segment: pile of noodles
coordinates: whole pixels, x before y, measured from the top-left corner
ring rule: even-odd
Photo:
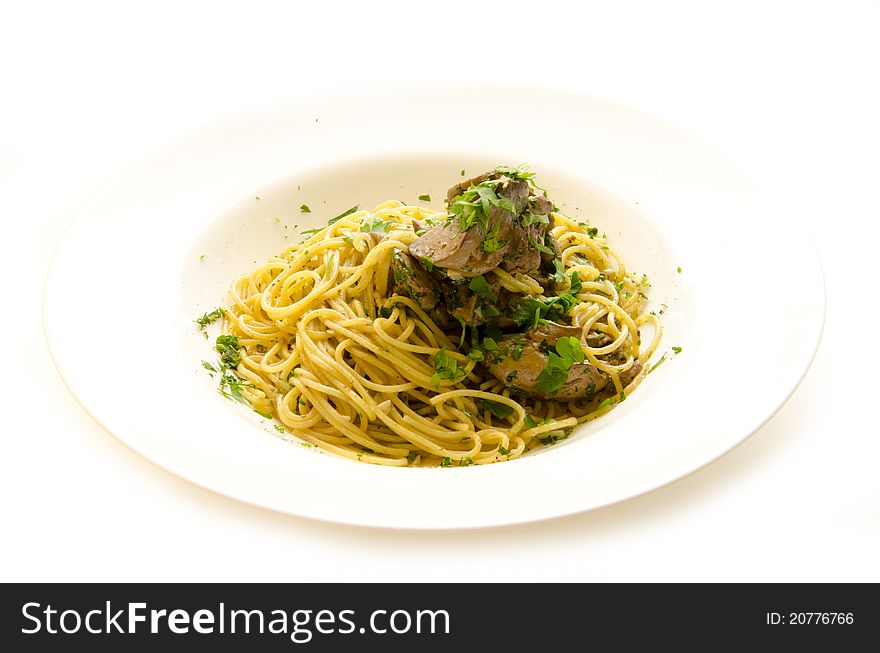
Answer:
[[[464,466],[519,458],[526,450],[566,437],[574,426],[604,414],[636,387],[648,369],[647,362],[657,346],[661,329],[656,316],[645,311],[647,280],[629,275],[621,259],[594,230],[557,212],[553,229],[567,278],[576,271],[583,283],[570,316],[572,324],[584,326],[584,358],[610,377],[609,390],[594,398],[560,402],[514,396],[504,385],[459,349],[460,333],[445,334],[413,300],[393,294],[389,270],[394,249],[405,250],[416,238],[411,221],[446,215],[389,200],[371,211],[361,210],[342,217],[233,282],[222,332],[239,338],[242,359],[235,372],[243,381],[240,391],[256,410],[272,415],[290,433],[304,441],[342,456],[375,464]],[[544,292],[535,278],[498,269],[489,272],[509,291],[538,297]],[[434,379],[434,356],[442,348],[466,374],[458,379]],[[642,368],[626,388],[621,385],[619,376],[638,362]],[[607,345],[593,348],[587,344],[586,334],[605,333]],[[609,364],[609,353],[624,352],[624,363]],[[647,326],[651,342],[644,347],[639,331]],[[366,230],[383,221],[382,238]]]

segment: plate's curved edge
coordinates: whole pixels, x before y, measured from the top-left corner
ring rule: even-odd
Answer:
[[[696,472],[722,457],[752,436],[774,417],[800,386],[814,361],[823,335],[827,311],[827,289],[824,270],[819,252],[811,235],[804,233],[812,250],[812,258],[821,288],[821,299],[814,304],[815,318],[815,330],[810,338],[811,352],[793,378],[791,386],[781,397],[776,406],[737,441],[711,459],[681,475],[621,497],[616,500],[573,510],[553,511],[548,509],[543,516],[529,517],[516,520],[506,519],[495,522],[483,519],[479,524],[462,524],[458,523],[423,525],[385,523],[381,520],[361,521],[350,518],[332,518],[305,510],[294,512],[285,508],[258,503],[229,494],[220,488],[195,480],[172,465],[158,462],[127,440],[115,434],[81,396],[74,391],[69,376],[65,373],[57,351],[53,344],[52,330],[60,326],[56,319],[54,328],[51,323],[52,288],[57,271],[56,263],[67,239],[68,235],[95,197],[100,195],[114,180],[125,175],[127,169],[108,177],[90,196],[69,222],[55,247],[44,282],[42,302],[43,331],[53,363],[61,378],[75,399],[100,426],[128,448],[147,460],[183,479],[207,490],[249,505],[323,522],[373,528],[392,528],[404,530],[464,530],[488,527],[496,528],[511,525],[551,520],[621,503],[671,484]],[[619,104],[628,111],[642,112]],[[602,99],[602,103],[616,104]]]

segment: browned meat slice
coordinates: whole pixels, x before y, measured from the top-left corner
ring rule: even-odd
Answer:
[[[523,393],[537,398],[563,401],[590,396],[603,389],[607,384],[607,378],[594,366],[588,362],[576,363],[570,368],[565,383],[553,395],[540,392],[538,379],[548,362],[546,350],[555,344],[558,339],[565,336],[580,338],[582,331],[581,327],[567,326],[549,322],[523,335],[507,336],[498,342],[498,352],[487,352],[485,363],[491,373],[515,392]]]
[[[454,199],[466,191],[472,186],[479,184],[488,179],[492,172],[487,172],[459,183],[448,189],[447,196],[447,201],[451,204]]]
[[[548,215],[552,207],[551,203],[543,196],[527,196],[522,210],[526,210],[524,218],[535,216],[546,216],[547,222],[532,222],[528,224],[522,219],[518,220],[513,226],[512,232],[507,235],[509,245],[502,264],[502,268],[510,272],[528,272],[532,273],[539,269],[542,262],[547,263],[558,257],[559,253],[558,243],[553,238],[551,246],[552,253],[542,252],[535,245],[544,245],[546,231],[553,226],[553,219]]]
[[[621,384],[625,387],[631,383],[639,373],[643,367],[640,361],[636,361],[632,367],[619,375],[620,380]]]
[[[418,259],[428,258],[432,264],[445,270],[452,279],[481,275],[500,265],[508,271],[535,272],[541,264],[541,255],[534,244],[543,243],[547,222],[534,222],[524,227],[518,218],[527,208],[532,213],[547,213],[550,209],[549,202],[544,198],[531,195],[529,184],[525,181],[514,179],[495,173],[486,173],[454,185],[448,192],[448,200],[451,205],[456,198],[476,185],[492,179],[491,187],[497,195],[509,201],[513,209],[513,213],[493,204],[489,205],[486,215],[486,233],[480,226],[472,226],[465,232],[460,232],[460,226],[454,219],[425,231],[410,246],[410,253]],[[495,249],[489,253],[486,238],[489,234],[493,235]]]
[[[563,337],[573,337],[579,339],[583,333],[583,327],[572,325],[564,325],[551,321],[547,321],[542,323],[536,328],[527,332],[527,335],[532,339],[541,342],[546,340],[549,345],[555,345],[558,340]]]
[[[418,265],[412,257],[399,250],[395,250],[392,256],[390,268],[393,282],[394,293],[415,299],[423,310],[431,310],[437,305],[439,298],[439,293],[432,279],[422,266]]]
[[[536,224],[525,227],[515,224],[511,224],[509,229],[502,235],[508,243],[501,266],[504,270],[511,272],[532,272],[537,270],[541,263],[541,253],[533,247],[529,239],[539,242],[543,241],[544,235],[543,224]]]
[[[515,209],[514,213],[518,215],[523,212],[529,200],[530,190],[527,182],[520,180],[513,180],[501,175],[500,182],[496,187],[496,193],[501,196],[511,201]],[[493,207],[501,211],[504,211],[498,207]]]
[[[485,252],[482,246],[484,237],[478,228],[473,227],[464,232],[460,231],[456,223],[452,222],[431,228],[409,246],[410,254],[420,260],[426,258],[430,260],[431,264],[447,270],[451,277],[472,277],[486,272],[498,266],[504,253],[504,248],[491,252]]]
[[[532,212],[538,214],[549,215],[553,209],[552,202],[545,197],[539,195],[535,195],[529,200],[533,203]]]

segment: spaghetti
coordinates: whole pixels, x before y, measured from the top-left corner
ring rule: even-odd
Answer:
[[[579,281],[570,315],[571,324],[582,328],[582,357],[607,379],[605,391],[566,401],[517,394],[466,350],[466,327],[442,328],[415,299],[394,293],[390,259],[417,240],[416,228],[424,221],[442,221],[448,214],[389,200],[371,211],[354,211],[306,237],[233,283],[221,330],[240,347],[233,369],[241,395],[256,411],[274,417],[285,429],[307,443],[354,460],[392,466],[464,466],[520,458],[527,450],[565,438],[575,426],[603,415],[636,387],[648,370],[647,362],[659,343],[661,328],[656,316],[643,310],[648,279],[634,277],[596,229],[554,212],[549,230],[558,243],[564,286]],[[509,292],[540,299],[544,287],[533,277],[496,268],[486,273],[486,279]],[[651,337],[645,346],[640,333],[646,326]]]

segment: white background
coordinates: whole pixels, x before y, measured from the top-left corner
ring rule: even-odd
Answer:
[[[880,181],[880,9],[876,2],[644,3],[507,2],[211,3],[2,3],[0,14],[0,264],[2,279],[0,422],[0,580],[220,580],[243,581],[399,580],[880,581],[880,441],[876,415],[878,232]],[[108,177],[175,136],[232,113],[326,90],[349,89],[354,103],[360,89],[382,80],[423,88],[446,79],[539,80],[547,85],[578,90],[650,111],[701,136],[783,192],[819,246],[828,285],[828,313],[823,344],[801,388],[766,426],[734,451],[686,479],[621,505],[538,524],[465,532],[402,532],[328,525],[250,507],[194,487],[136,456],[91,420],[59,380],[43,340],[40,299],[51,253],[78,208]],[[743,277],[754,292],[785,293],[787,278],[765,279],[757,272]],[[138,320],[144,317],[95,315],[89,319]],[[83,316],[91,310],[88,289],[84,289]]]

